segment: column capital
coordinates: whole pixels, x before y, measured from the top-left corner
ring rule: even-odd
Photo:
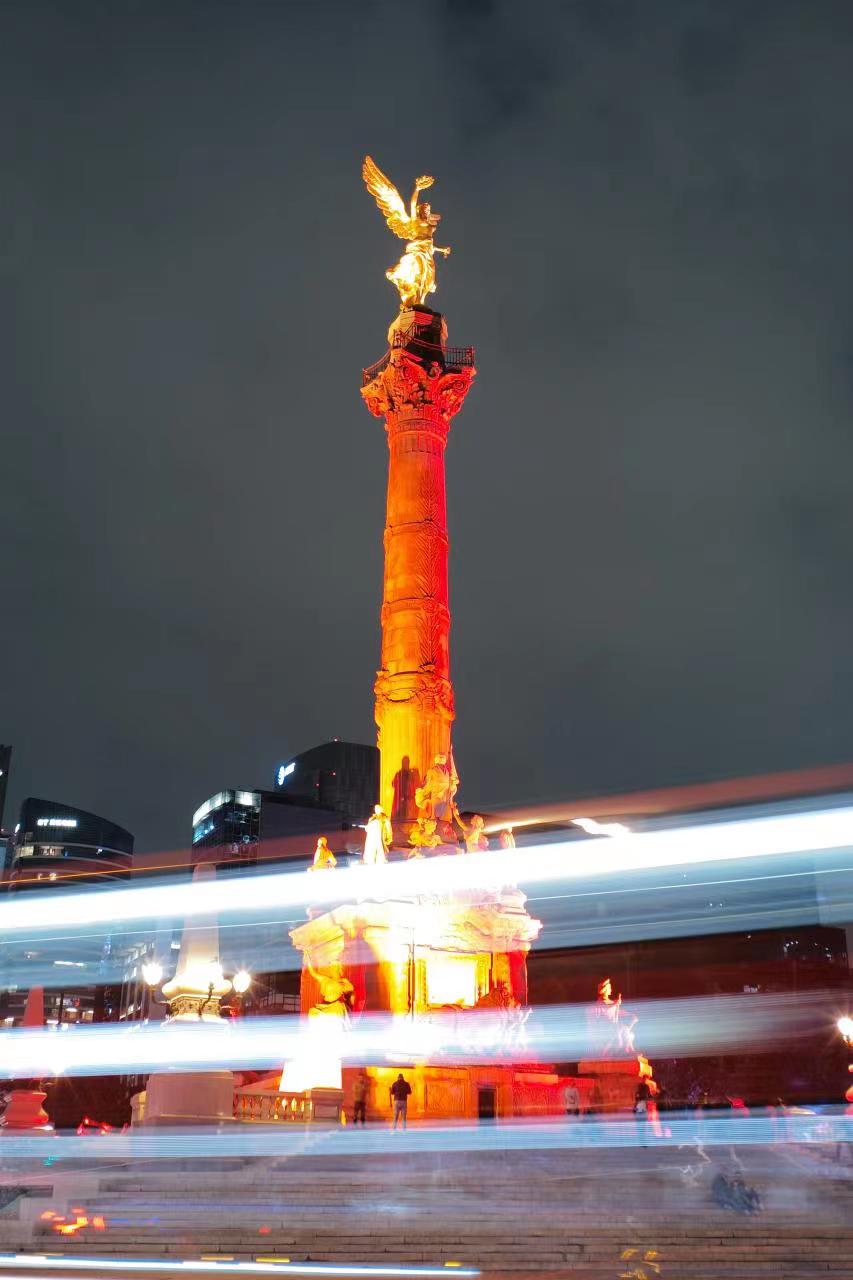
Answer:
[[[398,431],[409,418],[420,419],[421,429],[432,427],[446,437],[450,420],[461,408],[476,372],[473,364],[448,368],[439,360],[427,362],[401,349],[392,349],[385,365],[360,391],[367,407],[374,416],[387,418],[389,432]]]

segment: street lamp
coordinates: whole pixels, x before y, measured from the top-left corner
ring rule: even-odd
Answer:
[[[253,981],[252,975],[245,969],[240,969],[234,975],[231,980],[232,989],[237,998],[236,1011],[241,1017],[243,1014],[243,999],[252,985]],[[232,1004],[222,1006],[223,1010],[230,1011],[234,1011],[236,1007]]]
[[[237,995],[242,996],[247,993],[252,983],[252,976],[246,969],[240,969],[234,976],[232,980],[232,986]]]
[[[148,1004],[169,1005],[169,1000],[159,999],[155,993],[163,978],[163,968],[158,962],[151,960],[142,965],[142,975],[147,988]],[[205,974],[208,985],[207,993],[198,1008],[198,1017],[202,1018],[205,1010],[211,1003],[222,983],[228,981],[217,962],[210,970],[209,976]],[[241,969],[235,973],[230,981],[231,987],[242,1003],[242,997],[247,993],[253,982],[252,975],[245,969]],[[221,1006],[226,1009],[230,1006]]]
[[[838,1018],[836,1026],[838,1030],[848,1047],[853,1048],[853,1019],[849,1016],[845,1015]]]
[[[142,975],[146,990],[144,1010],[144,1017],[149,1017],[152,1004],[165,1006],[167,1002],[158,998],[155,993],[162,980],[163,974],[162,966],[154,960],[150,960],[142,965]]]

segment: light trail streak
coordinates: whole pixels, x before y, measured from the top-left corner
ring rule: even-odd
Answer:
[[[853,918],[853,858],[847,851],[823,853],[819,867],[812,858],[798,858],[795,870],[765,869],[764,874],[726,874],[727,864],[717,864],[720,874],[714,878],[673,868],[668,872],[625,875],[614,885],[613,878],[589,876],[553,893],[551,884],[534,890],[527,907],[535,915],[542,915],[545,927],[533,950],[550,950],[562,946],[601,945],[609,942],[790,927],[806,924],[844,924]],[[298,914],[219,922],[222,959],[228,971],[244,966],[257,974],[301,969],[301,957],[288,942],[258,942],[259,930],[280,927],[281,932],[302,921]],[[7,954],[2,972],[5,987],[64,989],[72,972],[77,984],[123,982],[128,976],[124,960],[108,963],[96,958],[72,969],[58,966],[52,958],[20,960]],[[153,922],[149,930],[113,930],[113,949],[139,935],[149,942],[154,935],[165,932],[170,941],[175,927],[160,931]],[[73,933],[40,937],[35,945],[66,943],[71,948],[77,939]],[[726,894],[726,909],[709,910],[708,892]],[[590,901],[607,908],[605,916],[590,912]],[[164,957],[176,952],[163,950]]]
[[[844,1144],[853,1141],[853,1115],[843,1114],[840,1108],[824,1108],[814,1114],[769,1115],[703,1112],[701,1119],[691,1112],[661,1112],[659,1135],[653,1135],[649,1121],[632,1115],[576,1120],[526,1121],[476,1125],[414,1124],[393,1134],[393,1148],[389,1148],[389,1124],[375,1124],[365,1128],[348,1126],[320,1130],[283,1121],[279,1127],[245,1125],[219,1132],[193,1128],[193,1132],[143,1129],[97,1137],[79,1136],[4,1135],[1,1140],[3,1159],[10,1165],[35,1161],[42,1167],[47,1153],[52,1165],[68,1161],[119,1162],[248,1158],[266,1159],[329,1158],[424,1154],[654,1148],[705,1147]]]
[[[124,921],[187,919],[195,916],[249,914],[277,909],[330,905],[346,901],[389,900],[498,890],[507,885],[582,880],[591,874],[604,875],[805,852],[817,853],[853,847],[853,806],[706,824],[599,839],[577,840],[519,849],[421,859],[375,867],[357,865],[328,873],[290,872],[216,880],[201,884],[185,883],[23,896],[0,906],[0,935],[65,927],[74,918],[79,932]]]
[[[208,1023],[142,1023],[77,1026],[62,1034],[53,1029],[17,1028],[0,1032],[0,1056],[6,1076],[19,1079],[74,1075],[134,1074],[169,1069],[200,1070],[227,1065],[233,1069],[278,1068],[286,1061],[332,1050],[325,1044],[319,1046],[301,1019],[280,1016]],[[334,1052],[348,1064],[398,1064],[428,1058],[435,1063],[456,1064],[509,1061],[568,1062],[588,1056],[587,1004],[535,1007],[521,1027],[508,1027],[495,1012],[467,1010],[460,1016],[442,1013],[417,1019],[376,1014],[360,1016],[337,1042]],[[631,1011],[639,1015],[641,1050],[651,1057],[686,1057],[735,1050],[747,1043],[767,1047],[832,1028],[842,1013],[837,991],[794,993],[762,993],[630,1001]]]
[[[330,1276],[393,1277],[403,1280],[407,1277],[446,1279],[450,1275],[470,1278],[480,1276],[480,1271],[474,1268],[435,1266],[431,1267],[358,1264],[337,1264],[276,1262],[272,1263],[228,1261],[209,1261],[189,1259],[132,1259],[103,1256],[93,1257],[57,1257],[49,1255],[0,1254],[0,1265],[21,1273],[45,1270],[55,1272],[100,1271],[134,1273],[226,1274],[271,1276],[283,1274]],[[17,1273],[13,1280],[20,1280]]]

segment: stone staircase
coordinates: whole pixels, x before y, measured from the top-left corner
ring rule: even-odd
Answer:
[[[119,1168],[91,1165],[42,1176],[42,1197],[19,1199],[0,1213],[0,1248],[6,1251],[183,1258],[218,1255],[242,1259],[269,1257],[344,1263],[460,1264],[477,1266],[490,1274],[534,1272],[594,1278],[638,1275],[666,1280],[815,1276],[853,1277],[853,1167],[834,1148],[774,1146],[738,1150],[742,1178],[761,1195],[762,1210],[749,1216],[718,1207],[711,1192],[715,1175],[734,1171],[731,1154],[704,1162],[691,1152],[668,1149],[466,1153],[424,1152],[220,1160],[153,1160]],[[88,1219],[75,1234],[61,1235],[56,1229],[76,1216]]]

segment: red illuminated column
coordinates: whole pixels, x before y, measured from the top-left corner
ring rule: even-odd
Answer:
[[[375,715],[381,759],[380,802],[395,821],[398,835],[415,816],[414,792],[437,753],[449,754],[454,705],[449,659],[448,541],[444,457],[451,419],[461,407],[475,372],[471,349],[454,351],[447,349],[444,317],[424,307],[401,312],[389,330],[389,355],[365,373],[362,394],[370,413],[384,418],[389,449],[389,463],[384,552],[381,665],[375,684]]]

